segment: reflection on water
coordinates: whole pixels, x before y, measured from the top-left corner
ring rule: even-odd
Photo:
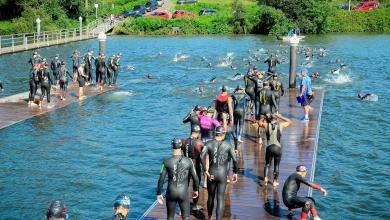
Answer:
[[[279,50],[285,60],[288,46],[270,38],[252,36],[240,37],[132,37],[110,37],[107,42],[107,55],[123,52],[119,89],[97,97],[79,102],[47,114],[33,118],[0,131],[1,146],[0,157],[0,219],[26,219],[43,217],[48,201],[57,197],[66,201],[70,215],[77,219],[101,219],[110,216],[112,203],[117,194],[126,190],[132,194],[131,220],[137,218],[153,203],[160,164],[170,153],[170,141],[174,136],[183,137],[188,136],[188,126],[180,124],[183,116],[196,104],[212,105],[212,99],[223,84],[233,90],[242,81],[229,79],[237,73],[245,73],[250,66],[256,64],[259,70],[267,70],[262,60],[268,57],[267,50]],[[386,77],[390,70],[388,65],[390,38],[385,35],[366,35],[345,36],[340,35],[310,37],[303,43],[317,48],[321,46],[327,48],[327,57],[306,64],[310,72],[319,71],[321,78],[313,82],[314,86],[320,86],[326,89],[315,180],[330,192],[326,199],[313,192],[319,204],[318,211],[325,219],[390,218],[387,208],[390,204],[388,199],[390,184],[387,172],[389,151],[386,147],[389,142],[387,130],[389,105],[388,99],[380,99],[376,102],[360,102],[356,97],[357,90],[386,98],[388,91]],[[16,54],[1,56],[0,77],[5,85],[5,91],[0,96],[6,96],[28,90],[27,77],[28,67],[26,63],[32,52],[28,51]],[[76,49],[84,52],[89,48],[97,50],[97,41],[92,40],[42,49],[40,53],[49,58],[58,52],[70,62],[69,55]],[[339,75],[334,76],[329,72],[336,67],[333,62],[339,57],[349,68],[341,70]],[[288,79],[288,64],[283,62],[278,68],[282,80],[286,83]],[[272,193],[268,192],[270,208],[277,207],[272,200]],[[195,91],[201,85],[205,88],[201,94]],[[145,80],[148,73],[153,75],[153,80]],[[259,167],[263,167],[260,161],[253,161]],[[373,51],[368,57],[366,51]],[[299,63],[309,62],[302,59]],[[215,82],[209,81],[216,76]],[[176,56],[179,62],[174,62]]]

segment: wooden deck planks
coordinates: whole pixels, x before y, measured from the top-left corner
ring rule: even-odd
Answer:
[[[75,84],[70,84],[68,87],[68,92],[67,97],[65,101],[61,101],[59,97],[59,87],[57,90],[53,89],[51,91],[51,102],[49,106],[47,102],[45,97],[40,108],[35,103],[29,108],[27,104],[28,96],[28,92],[21,93],[16,95],[5,97],[0,99],[0,129],[4,128],[32,117],[50,112],[56,109],[64,107],[70,104],[75,102],[79,102],[78,97],[78,87],[77,83]],[[88,98],[104,93],[111,90],[115,89],[117,87],[109,87],[105,86],[102,91],[97,90],[97,87],[93,86],[85,86],[84,89],[84,95]],[[38,89],[38,94],[40,94],[40,89]],[[37,100],[39,99],[37,94],[36,99]]]
[[[283,115],[293,119],[294,124],[284,130],[282,136],[283,150],[279,178],[280,185],[275,191],[269,183],[267,187],[262,186],[265,151],[264,147],[260,146],[257,142],[256,127],[247,123],[245,128],[244,143],[239,146],[241,152],[239,166],[244,168],[243,174],[239,174],[239,181],[234,184],[228,184],[225,197],[225,209],[223,219],[287,219],[287,208],[283,205],[282,196],[282,190],[284,182],[290,174],[294,172],[297,165],[302,164],[308,168],[308,179],[313,180],[319,131],[319,126],[322,108],[323,94],[323,90],[315,90],[316,96],[311,106],[313,107],[309,122],[301,122],[300,119],[303,115],[303,110],[297,103],[295,98],[296,92],[292,91],[288,91],[282,99],[280,105],[281,112]],[[159,205],[155,203],[150,208],[140,219],[152,220],[161,219],[166,219],[166,209],[165,205]],[[206,216],[207,192],[201,188],[199,203],[204,208],[203,215]],[[311,195],[311,191],[306,186],[302,186],[299,194],[304,196]],[[295,214],[294,218],[299,220],[300,209]],[[203,219],[202,217],[191,215],[190,219]],[[175,219],[181,219],[177,210],[177,214]],[[215,219],[215,209],[212,218]],[[271,173],[273,170],[273,166],[271,166]],[[271,180],[273,175],[269,175]]]

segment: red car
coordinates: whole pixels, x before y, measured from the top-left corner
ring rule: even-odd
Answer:
[[[358,4],[358,5],[354,7],[354,10],[359,11],[364,11],[373,10],[378,8],[380,3],[376,1],[365,1]]]
[[[184,10],[177,10],[172,14],[172,18],[175,19],[175,18],[190,17],[195,17],[195,14],[191,13],[186,13],[186,11]]]
[[[145,17],[161,18],[165,19],[169,19],[170,16],[168,12],[166,11],[154,11],[156,12],[152,12],[145,15]]]

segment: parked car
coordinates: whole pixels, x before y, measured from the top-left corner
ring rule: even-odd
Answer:
[[[149,0],[145,5],[146,11],[149,12],[156,10],[159,6],[158,5],[157,0]]]
[[[199,16],[205,15],[216,14],[217,12],[217,10],[213,9],[201,9],[199,13]]]
[[[164,2],[163,0],[157,0],[158,5],[159,7],[163,6]]]
[[[198,0],[178,0],[177,3],[178,4],[180,5],[185,4],[198,3]]]
[[[340,8],[344,10],[349,10],[349,6],[350,8],[351,6],[351,10],[353,6],[352,5],[350,6],[348,5],[350,4],[346,3],[342,5],[341,6]]]
[[[151,17],[158,18],[169,19],[170,16],[168,12],[166,11],[156,11],[149,13],[144,16],[147,17]]]
[[[123,16],[125,18],[130,17],[135,17],[133,18],[142,17],[144,16],[144,14],[135,12],[134,10],[129,10],[124,12],[120,15]]]
[[[133,7],[133,11],[137,13],[144,14],[146,13],[146,9],[144,5],[138,5]]]
[[[172,17],[173,19],[185,17],[195,17],[195,14],[191,13],[188,13],[184,10],[176,10],[172,15]]]
[[[354,7],[354,10],[359,11],[365,11],[377,9],[379,6],[379,2],[375,1],[364,1],[358,4],[358,5]]]

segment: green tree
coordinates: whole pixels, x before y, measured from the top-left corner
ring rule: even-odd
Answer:
[[[233,11],[233,15],[231,18],[229,23],[231,24],[233,29],[233,33],[238,34],[246,34],[248,31],[248,27],[247,20],[245,17],[245,11],[242,2],[239,0],[234,0],[232,7]]]

